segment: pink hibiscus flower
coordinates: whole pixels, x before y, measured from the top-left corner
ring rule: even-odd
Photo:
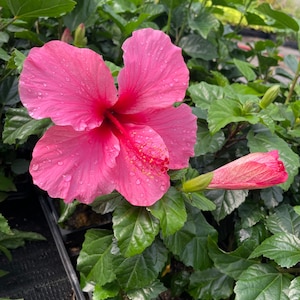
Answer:
[[[50,41],[40,48],[33,48],[25,61],[20,78],[19,89],[21,101],[28,110],[30,116],[36,119],[51,118],[55,125],[49,128],[35,146],[30,168],[34,183],[48,192],[51,197],[64,199],[67,203],[76,199],[84,203],[90,203],[98,196],[117,190],[133,205],[148,206],[160,199],[169,188],[170,182],[167,169],[179,169],[187,166],[189,158],[194,153],[193,149],[196,138],[196,119],[188,105],[182,104],[175,108],[172,104],[183,100],[188,85],[189,75],[181,53],[181,49],[172,44],[169,37],[162,32],[151,29],[143,29],[134,32],[132,37],[126,40],[122,48],[124,52],[124,67],[120,72],[118,78],[118,92],[114,83],[114,79],[101,56],[89,49],[77,48],[60,41]]]
[[[186,192],[190,192],[206,189],[228,189],[232,190],[243,189],[260,189],[270,187],[285,182],[288,178],[288,174],[283,163],[279,158],[278,152],[276,149],[265,153],[258,152],[249,154],[233,161],[209,173],[204,174],[185,182],[182,189]]]

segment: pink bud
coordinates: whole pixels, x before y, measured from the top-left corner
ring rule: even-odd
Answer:
[[[73,40],[73,38],[70,30],[68,29],[70,28],[66,28],[63,33],[61,37],[61,41],[68,43],[71,43]]]
[[[266,153],[255,153],[249,154],[223,166],[213,171],[213,177],[207,188],[210,189],[259,189],[268,187],[285,182],[288,178],[288,175],[285,169],[283,162],[279,160],[278,150],[274,150]]]
[[[276,150],[264,153],[255,153],[249,154],[225,165],[211,172],[199,176],[183,183],[182,190],[185,192],[193,192],[208,189],[225,189],[229,190],[250,189],[258,189],[265,188],[285,182],[288,178],[288,175],[285,169],[283,162],[279,160],[278,151]]]

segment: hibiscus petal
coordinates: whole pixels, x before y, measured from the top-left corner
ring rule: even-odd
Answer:
[[[192,114],[191,108],[187,104],[182,104],[178,107],[173,107],[152,111],[152,110],[141,113],[134,116],[130,116],[131,120],[138,124],[146,124],[155,130],[160,135],[168,149],[169,155],[169,169],[180,169],[188,166],[189,160],[194,154],[194,146],[196,142],[197,124],[197,120],[196,116]]]
[[[89,49],[78,48],[60,41],[53,41],[46,43],[42,48],[33,48],[24,63],[23,70],[20,77],[19,89],[21,101],[28,110],[31,117],[38,119],[50,117],[56,125],[69,125],[73,126],[75,130],[80,130],[96,128],[102,123],[103,119],[102,113],[107,107],[111,107],[117,101],[117,94],[113,78],[108,68],[105,64],[101,56]]]
[[[120,154],[117,159],[118,168],[119,168],[117,176],[117,189],[131,204],[139,206],[149,206],[151,205],[161,198],[168,189],[170,185],[170,180],[167,173],[168,163],[168,151],[161,137],[153,130],[149,127],[132,125],[127,124],[124,128],[127,133],[119,136],[121,149]]]
[[[148,28],[149,29],[143,29],[133,32],[133,36],[125,41],[122,48],[124,51],[124,68],[120,71],[118,79],[119,87],[119,99],[114,110],[124,113],[134,113],[142,111],[150,107],[155,108],[162,108],[170,106],[175,102],[183,100],[188,85],[189,73],[182,56],[180,48],[172,44],[170,38],[162,32]]]
[[[76,199],[84,203],[91,203],[97,196],[109,193],[113,191],[115,187],[114,176],[113,172],[116,165],[116,158],[119,153],[119,145],[118,141],[108,128],[102,127],[86,132],[80,132],[76,131],[71,127],[52,126],[37,143],[33,152],[33,158],[30,167],[30,172],[33,178],[34,183],[44,190],[48,192],[51,197],[56,198],[63,198],[65,202],[70,202]]]

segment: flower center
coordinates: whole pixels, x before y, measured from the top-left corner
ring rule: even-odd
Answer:
[[[121,123],[117,115],[114,112],[108,111],[105,113],[106,119],[109,123],[112,130],[119,139],[124,141],[125,146],[126,144],[127,157],[126,157],[134,169],[137,169],[150,177],[160,175],[168,170],[169,160],[168,155],[168,151],[164,143],[155,131],[150,128],[137,125],[132,126],[128,121],[128,126]]]

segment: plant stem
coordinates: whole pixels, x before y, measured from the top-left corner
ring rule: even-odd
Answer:
[[[0,31],[2,31],[15,21],[17,18],[15,17],[11,19],[10,18],[10,22],[9,20],[8,22],[1,25],[0,27]]]
[[[289,103],[293,93],[298,80],[300,76],[300,60],[298,63],[296,72],[291,85],[289,91],[289,92],[285,101],[285,104],[288,104]]]
[[[186,15],[184,22],[183,22],[179,32],[176,38],[175,43],[177,46],[184,32],[186,25],[187,21],[187,17]],[[187,10],[187,14],[189,13],[191,6],[193,2],[193,0],[190,0]]]

